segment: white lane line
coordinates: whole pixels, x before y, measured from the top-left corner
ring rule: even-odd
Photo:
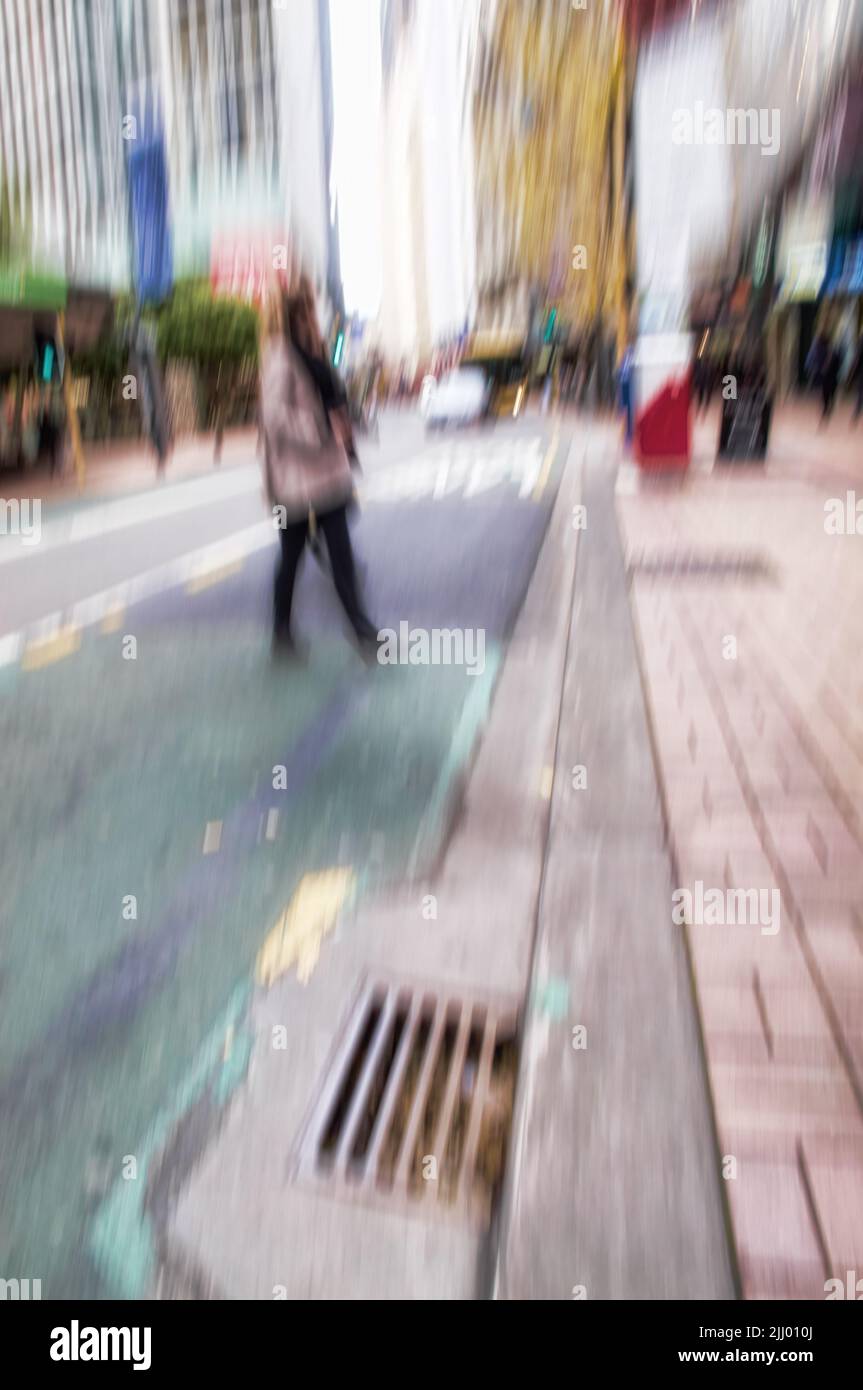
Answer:
[[[167,486],[164,490],[139,493],[102,504],[95,504],[65,517],[43,520],[41,538],[38,544],[24,547],[16,544],[0,546],[0,564],[33,557],[61,546],[83,542],[113,532],[260,490],[261,476],[257,466],[244,466],[216,475]]]
[[[68,626],[82,629],[91,627],[137,603],[193,581],[201,582],[206,575],[237,563],[249,555],[274,543],[275,529],[271,518],[233,535],[187,553],[77,602],[67,611],[58,611],[23,628],[0,637],[0,667],[18,662],[22,651],[32,642],[46,642]]]
[[[24,641],[21,632],[13,632],[0,639],[0,668],[18,663],[24,646]]]
[[[113,502],[77,513],[73,519],[70,540],[74,542],[155,519],[260,488],[260,471],[256,468],[240,468],[218,476],[172,486],[169,490],[139,494],[132,499]]]
[[[64,616],[62,611],[58,610],[35,621],[20,632],[19,636],[25,636],[28,640],[40,642],[49,640],[56,635],[64,625]]]

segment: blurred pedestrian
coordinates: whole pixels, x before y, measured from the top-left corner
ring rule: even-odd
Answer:
[[[31,388],[25,393],[21,415],[21,440],[20,447],[23,465],[26,470],[32,467],[37,463],[40,447],[41,424],[38,407],[38,394],[35,388]]]
[[[296,574],[310,531],[310,512],[327,545],[334,585],[360,648],[366,655],[376,648],[377,631],[365,612],[359,594],[346,512],[354,494],[350,455],[353,443],[344,390],[325,353],[312,297],[303,289],[295,295],[280,295],[272,304],[270,331],[264,346],[261,377],[261,419],[263,432],[265,483],[270,504],[279,509],[281,561],[275,577],[273,644],[276,655],[291,655],[296,651],[291,629],[291,612]]]
[[[696,410],[699,415],[706,413],[710,405],[715,379],[715,375],[712,361],[707,356],[705,352],[696,357],[693,372],[693,390],[696,400]]]
[[[213,421],[214,441],[213,463],[215,467],[221,465],[226,420],[228,413],[228,403],[225,398],[228,389],[227,379],[223,380],[223,364],[219,362],[213,396],[212,417]]]
[[[820,389],[822,401],[822,423],[828,419],[832,413],[838,386],[841,363],[841,356],[828,333],[822,330],[815,338],[807,360],[807,370],[813,383]]]
[[[856,388],[856,397],[853,415],[855,423],[863,414],[863,334],[862,333],[857,346],[855,357],[849,375],[849,383]]]
[[[841,365],[841,355],[837,346],[831,343],[830,348],[822,373],[822,382],[821,386],[823,409],[822,419],[828,419],[832,413],[835,403],[838,387]]]
[[[635,356],[633,346],[631,342],[625,346],[617,373],[619,406],[624,418],[625,426],[625,440],[627,444],[631,443],[634,435],[634,420],[635,412],[634,389],[634,376]]]
[[[48,457],[50,475],[52,479],[62,473],[63,469],[65,434],[65,423],[58,408],[52,401],[48,400],[44,407],[41,434],[41,446]]]

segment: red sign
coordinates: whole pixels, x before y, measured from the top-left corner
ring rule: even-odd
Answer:
[[[642,39],[649,39],[651,35],[670,23],[676,22],[688,12],[692,12],[691,0],[628,0],[626,15],[630,28],[630,32]],[[703,7],[705,11],[711,0],[707,0]],[[719,0],[712,0],[716,5]]]
[[[290,241],[277,233],[241,232],[214,238],[211,255],[211,286],[214,293],[242,299],[259,305],[264,298],[268,287],[274,282],[288,287],[296,277]]]

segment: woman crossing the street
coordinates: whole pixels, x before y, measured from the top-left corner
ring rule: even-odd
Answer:
[[[290,622],[296,574],[309,536],[311,515],[326,544],[334,586],[361,650],[367,656],[376,650],[377,630],[366,614],[359,594],[347,516],[353,493],[351,456],[355,456],[344,390],[325,353],[310,286],[305,282],[295,294],[277,294],[271,298],[267,336],[262,349],[260,412],[266,493],[279,523],[281,558],[274,584],[273,654],[291,656],[297,652]]]

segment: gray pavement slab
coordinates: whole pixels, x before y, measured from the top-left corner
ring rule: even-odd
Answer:
[[[614,509],[612,468],[597,454],[586,462],[583,497],[588,522],[580,543],[549,835],[533,964],[531,1000],[524,1033],[495,1292],[502,1299],[712,1299],[734,1297],[717,1151],[683,938],[671,922],[671,880]],[[571,769],[585,767],[587,787],[575,787]]]

